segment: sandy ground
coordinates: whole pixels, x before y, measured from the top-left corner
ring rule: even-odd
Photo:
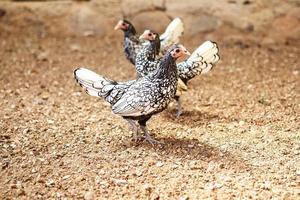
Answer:
[[[183,97],[184,114],[178,119],[174,117],[175,111],[172,106],[149,121],[149,128],[154,137],[166,144],[154,146],[144,142],[131,142],[131,135],[124,120],[112,114],[109,107],[103,100],[87,96],[73,79],[73,70],[78,66],[86,66],[101,74],[117,80],[127,80],[134,77],[134,69],[123,56],[121,46],[121,33],[118,38],[72,37],[65,38],[50,36],[8,35],[2,34],[0,44],[0,98],[0,157],[0,199],[94,199],[192,199],[296,199],[300,197],[300,53],[299,44],[264,47],[253,45],[220,43],[221,61],[209,75],[197,77],[190,82],[188,91]],[[183,42],[191,50],[196,47],[196,43]]]

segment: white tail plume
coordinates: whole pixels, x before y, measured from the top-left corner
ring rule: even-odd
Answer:
[[[164,51],[168,49],[168,47],[174,44],[179,42],[179,39],[182,35],[184,31],[184,26],[182,20],[179,18],[175,18],[168,26],[165,31],[160,37],[161,43],[161,50]]]
[[[77,68],[74,72],[74,74],[75,78],[80,85],[84,88],[89,95],[99,97],[106,97],[110,91],[114,88],[115,84],[115,82],[105,78],[97,74],[90,70],[83,68]]]
[[[203,74],[209,72],[219,60],[220,58],[218,54],[219,50],[217,45],[215,42],[207,41],[206,41],[196,49],[188,59],[182,62],[177,64],[178,71],[179,73],[179,77],[183,79],[184,80],[188,80],[199,74]]]

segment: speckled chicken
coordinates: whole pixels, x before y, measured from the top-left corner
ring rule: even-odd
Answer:
[[[182,92],[187,90],[187,82],[191,79],[200,74],[208,73],[219,60],[218,49],[216,42],[207,41],[199,46],[193,53],[189,58],[177,64],[178,76],[178,83],[177,92],[175,98],[177,102],[177,116],[181,116],[180,115],[182,111],[181,107],[180,96]],[[159,41],[159,35],[155,32],[147,30],[139,37],[150,42],[146,45],[145,45],[137,55],[136,60],[136,69],[138,77],[146,76],[148,74],[152,72],[157,68],[161,58],[156,59],[156,54],[155,52],[159,51],[160,44]]]
[[[129,21],[124,19],[125,20],[120,20],[115,27],[115,30],[119,29],[123,31],[124,33],[124,43],[123,41],[124,48],[124,52],[127,59],[133,64],[135,64],[136,56],[137,54],[145,44],[146,44],[144,40],[140,39],[133,25]],[[183,24],[183,22],[179,19],[181,18],[175,18],[168,26],[165,31],[160,37],[160,41],[161,51],[164,54],[165,51],[172,45],[179,42],[179,39],[182,34],[184,29]],[[156,52],[157,54],[160,52]]]
[[[173,45],[167,52],[162,59],[155,71],[139,79],[126,82],[117,82],[103,77],[85,68],[79,68],[74,71],[74,76],[77,81],[86,91],[90,96],[102,97],[111,104],[113,113],[121,116],[126,120],[127,120],[137,137],[141,137],[153,144],[158,141],[151,138],[146,128],[146,123],[151,117],[153,115],[163,111],[174,97],[176,92],[177,82],[177,76],[176,59],[185,54],[190,54],[182,45]]]
[[[158,54],[156,53],[160,51],[160,39],[158,34],[149,30],[146,30],[140,37],[140,38],[149,42],[141,48],[141,49],[137,54],[135,63],[135,67],[138,79],[140,77],[141,77],[145,76],[152,72],[156,70],[162,58],[158,58]]]

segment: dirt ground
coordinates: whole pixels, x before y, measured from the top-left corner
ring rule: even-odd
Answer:
[[[211,73],[193,79],[189,85],[189,90],[183,97],[184,113],[178,120],[174,115],[176,110],[172,106],[149,121],[149,128],[154,137],[165,144],[156,146],[143,142],[131,142],[131,135],[125,121],[111,113],[109,106],[102,100],[88,96],[73,79],[73,70],[79,66],[85,66],[101,74],[116,80],[126,80],[134,78],[134,69],[124,57],[121,48],[121,32],[116,38],[80,37],[67,37],[31,35],[24,34],[12,35],[2,33],[0,44],[0,108],[0,165],[0,199],[141,199],[299,199],[300,195],[300,54],[299,43],[264,47],[257,45],[239,43],[235,44],[219,42],[220,48],[221,60]],[[192,51],[202,39],[198,37],[197,42],[185,40],[182,43]]]

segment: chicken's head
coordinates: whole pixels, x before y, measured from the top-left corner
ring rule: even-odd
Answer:
[[[184,46],[180,44],[175,44],[177,45],[173,45],[170,50],[170,53],[172,57],[176,59],[184,55],[191,55],[189,51],[187,51],[187,50]]]
[[[150,30],[145,30],[143,34],[139,37],[139,39],[150,40],[148,41],[153,41],[159,37],[158,34]]]
[[[125,20],[119,20],[117,24],[114,28],[116,30],[120,29],[121,30],[125,31],[129,29],[131,27],[133,27],[131,23],[129,21]]]

